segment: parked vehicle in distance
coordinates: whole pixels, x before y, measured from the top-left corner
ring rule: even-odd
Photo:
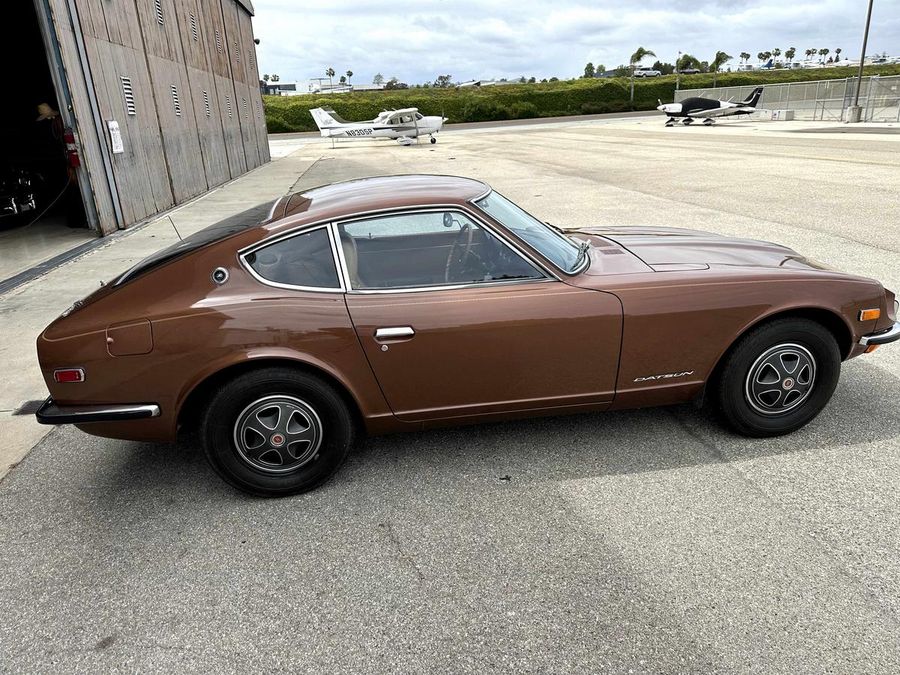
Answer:
[[[286,495],[314,488],[338,470],[357,436],[502,419],[675,404],[706,397],[736,432],[757,438],[789,433],[808,423],[825,407],[837,383],[842,362],[900,338],[896,297],[876,281],[832,270],[783,246],[672,227],[585,227],[565,232],[541,222],[480,181],[459,177],[410,175],[361,179],[292,194],[224,220],[142,261],[62,314],[36,340],[41,368],[51,395],[36,414],[41,424],[73,424],[93,435],[145,441],[173,441],[180,427],[197,429],[212,467],[231,485],[258,495]]]
[[[680,71],[679,72],[683,75],[688,75],[699,74],[702,72],[698,69],[694,68],[687,68]]]
[[[755,113],[764,89],[763,87],[756,87],[747,98],[739,102],[719,100],[700,97],[691,97],[669,104],[662,104],[660,99],[657,109],[666,115],[666,126],[674,126],[680,119],[685,126],[692,124],[697,119],[702,119],[704,124],[708,126],[714,124],[717,118],[737,116],[745,116]]]
[[[37,208],[36,199],[36,190],[42,179],[39,175],[27,170],[16,167],[0,168],[0,227],[21,224],[25,218],[32,217],[34,212]]]
[[[634,72],[634,76],[637,78],[657,77],[661,76],[661,71],[648,67],[637,67]]]

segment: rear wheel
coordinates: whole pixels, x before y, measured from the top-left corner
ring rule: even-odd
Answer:
[[[739,433],[749,436],[760,437],[783,435],[799,429],[813,419],[828,403],[837,384],[840,372],[841,354],[834,336],[820,324],[807,319],[785,318],[763,325],[744,336],[727,357],[722,367],[716,394],[720,409],[729,425]]]
[[[223,479],[240,490],[259,496],[283,496],[311,490],[329,478],[344,463],[354,438],[354,420],[341,396],[327,383],[318,377],[286,368],[262,368],[240,376],[223,386],[211,400],[202,420],[201,435],[207,458],[213,468]]]

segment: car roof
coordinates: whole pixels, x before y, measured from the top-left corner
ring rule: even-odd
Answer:
[[[271,216],[263,225],[270,231],[300,224],[345,218],[371,212],[419,206],[461,204],[485,195],[491,190],[487,184],[474,179],[456,176],[416,174],[370,177],[331,184],[284,196],[274,205]]]

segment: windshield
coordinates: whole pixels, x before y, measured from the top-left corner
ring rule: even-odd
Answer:
[[[577,245],[568,238],[538,220],[498,193],[492,192],[488,195],[474,203],[478,206],[565,272],[573,272],[581,263],[583,258]]]

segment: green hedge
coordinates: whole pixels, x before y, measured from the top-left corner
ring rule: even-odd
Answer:
[[[309,109],[330,106],[342,117],[349,120],[372,119],[385,109],[415,107],[424,115],[445,115],[451,122],[472,122],[615,112],[630,110],[650,110],[658,106],[658,99],[668,103],[674,99],[675,75],[636,81],[634,106],[629,105],[629,78],[583,79],[545,83],[505,85],[480,88],[451,89],[415,88],[404,90],[357,92],[344,94],[295,96],[291,97],[263,96],[269,133],[316,131]],[[855,68],[825,68],[808,70],[722,73],[717,77],[717,86],[737,86],[845,78],[856,74]],[[681,87],[692,89],[712,89],[713,74],[682,76]],[[900,75],[900,66],[866,67],[866,74]]]

